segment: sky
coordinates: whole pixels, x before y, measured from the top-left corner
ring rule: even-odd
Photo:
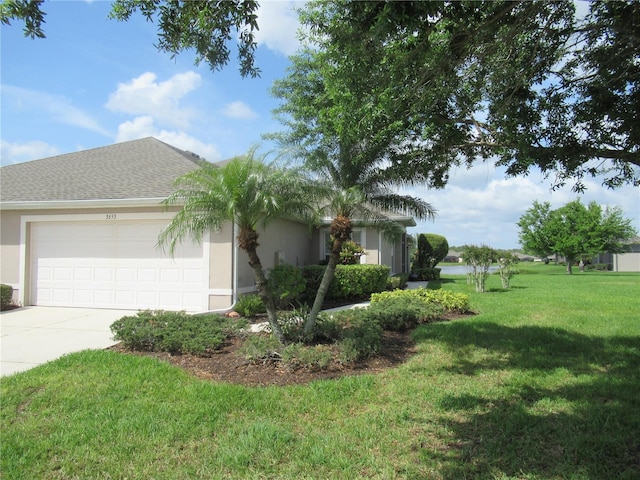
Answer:
[[[296,7],[303,6],[298,1],[261,1],[256,62],[262,72],[259,79],[241,78],[235,60],[223,70],[212,72],[206,64],[195,66],[193,52],[184,52],[173,58],[156,50],[157,26],[136,13],[127,23],[108,19],[111,3],[107,1],[78,1],[45,1],[45,39],[24,38],[21,22],[1,26],[0,105],[0,160],[3,165],[33,160],[151,136],[181,149],[191,151],[213,162],[242,154],[257,145],[265,152],[272,148],[261,140],[261,135],[282,130],[272,113],[279,103],[269,92],[272,81],[285,77],[290,55],[298,49]],[[450,245],[486,244],[496,248],[519,248],[517,221],[535,201],[549,201],[554,209],[578,198],[585,204],[594,201],[604,206],[619,206],[640,232],[640,188],[626,187],[613,191],[602,187],[597,179],[586,182],[587,193],[579,195],[566,188],[551,192],[551,180],[534,171],[527,177],[505,178],[504,171],[482,162],[472,168],[453,171],[448,185],[442,191],[413,187],[401,192],[419,197],[430,203],[437,212],[436,219],[418,223],[409,233],[436,233],[446,237]]]

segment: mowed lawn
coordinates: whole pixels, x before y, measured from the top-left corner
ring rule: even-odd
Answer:
[[[444,278],[440,287],[470,294],[477,316],[422,326],[413,333],[419,352],[403,366],[371,376],[347,377],[303,386],[254,388],[201,381],[156,360],[106,351],[85,351],[1,380],[1,478],[8,479],[185,479],[190,478],[273,479],[479,479],[640,479],[640,274],[589,272],[567,276],[561,266],[521,264],[522,273],[513,279],[510,291],[501,290],[498,277],[489,278],[487,294],[476,294],[463,276]]]

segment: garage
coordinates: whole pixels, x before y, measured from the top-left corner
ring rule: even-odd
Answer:
[[[153,309],[199,311],[206,310],[207,286],[208,282],[206,264],[202,246],[189,242],[179,245],[173,257],[156,246],[159,232],[167,225],[168,220],[117,220],[114,215],[107,220],[88,222],[60,221],[34,222],[30,224],[29,285],[29,303],[33,305],[128,309]]]

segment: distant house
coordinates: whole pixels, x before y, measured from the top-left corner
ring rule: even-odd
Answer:
[[[634,237],[622,243],[624,243],[627,247],[628,251],[624,253],[620,253],[614,254],[610,253],[600,254],[592,260],[592,263],[607,264],[609,270],[617,272],[640,272],[640,237]]]
[[[7,166],[0,168],[2,187],[0,194],[0,282],[13,286],[16,300],[25,305],[135,309],[187,310],[192,312],[229,308],[240,293],[254,291],[254,279],[245,254],[237,246],[235,228],[230,224],[206,235],[201,245],[190,242],[181,243],[173,258],[157,246],[158,235],[181,207],[166,208],[159,203],[173,192],[175,178],[200,167],[205,160],[153,138],[144,139]],[[325,259],[329,223],[309,233],[307,226],[299,222],[283,220],[272,224],[261,236],[258,252],[266,269],[283,262],[301,266]],[[407,250],[404,239],[390,244],[374,227],[364,227],[354,229],[354,239],[363,245],[367,253],[361,262],[390,265],[392,273],[407,271]],[[416,226],[412,217],[397,217],[404,226]]]
[[[532,262],[535,260],[534,257],[531,256],[520,252],[515,252],[515,255],[518,259],[518,261],[523,262]]]
[[[449,250],[447,254],[443,260],[443,262],[450,263],[460,263],[463,261],[462,256],[462,252],[455,251],[453,250]]]

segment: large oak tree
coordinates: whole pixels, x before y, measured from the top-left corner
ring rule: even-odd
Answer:
[[[254,33],[258,28],[256,11],[259,5],[256,0],[222,1],[142,0],[113,0],[110,18],[122,21],[126,21],[137,12],[158,25],[158,41],[156,45],[159,50],[175,55],[187,50],[195,51],[195,63],[206,62],[212,70],[219,70],[229,63],[232,49],[231,45],[235,40],[241,76],[257,77],[261,70],[254,64],[256,45]],[[46,12],[41,8],[45,0],[4,0],[0,5],[0,22],[9,25],[12,20],[24,20],[24,34],[32,38],[42,38],[46,37],[44,28]]]
[[[626,184],[640,185],[640,139],[637,114],[640,109],[640,21],[640,1],[590,2],[590,13],[583,19],[576,19],[573,2],[557,1],[364,2],[319,0],[309,4],[301,18],[311,31],[309,39],[326,57],[344,77],[350,73],[367,93],[360,101],[371,103],[372,114],[387,117],[387,126],[405,131],[405,149],[412,152],[413,161],[403,160],[405,166],[423,174],[430,170],[434,186],[447,184],[449,167],[485,159],[506,167],[507,175],[526,175],[534,167],[550,175],[555,186],[570,182],[577,191],[584,189],[583,177],[603,175],[605,185],[614,188]],[[348,101],[341,112],[347,115]],[[334,78],[325,78],[332,85]]]
[[[593,202],[586,206],[577,199],[556,210],[551,210],[549,202],[540,203],[536,201],[518,221],[520,242],[525,251],[544,256],[551,254],[563,256],[567,264],[567,273],[572,274],[572,264],[579,260],[587,260],[601,253],[623,253],[626,247],[623,242],[636,234],[630,220],[624,218],[622,210],[618,207],[604,208]]]

